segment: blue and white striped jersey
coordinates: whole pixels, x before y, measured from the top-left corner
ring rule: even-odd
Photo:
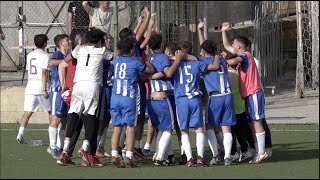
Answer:
[[[144,71],[146,67],[147,66],[137,59],[133,57],[128,57],[118,55],[114,57],[113,63],[114,67],[113,82],[113,86],[112,93],[118,95],[127,96],[131,98],[136,98],[139,73]]]
[[[211,92],[218,92],[222,94],[227,94],[231,93],[230,84],[229,86],[228,77],[228,70],[226,60],[222,58],[220,58],[220,66],[218,70],[209,70],[205,73],[203,73],[203,77],[205,84],[206,89],[208,94]],[[212,64],[214,61],[214,57],[212,56],[207,57],[199,56],[198,55],[198,60],[206,64]]]
[[[174,91],[175,99],[177,100],[182,98],[186,98],[190,99],[201,94],[199,82],[200,82],[200,72],[205,73],[207,69],[207,65],[200,61],[190,61],[182,59],[180,63],[177,70],[175,72],[173,77],[174,81]]]
[[[163,71],[166,67],[170,66],[171,63],[170,62],[169,56],[163,53],[153,53],[151,56],[150,63],[154,66],[155,72],[159,72]],[[149,84],[151,91],[151,93],[163,91],[173,90],[174,88],[172,84],[168,78],[164,77],[163,78],[154,80],[149,80]]]
[[[58,66],[51,66],[51,83],[50,92],[56,92],[60,91],[59,86],[60,88],[60,83],[58,70]],[[66,56],[60,51],[57,51],[52,54],[51,59],[60,60],[64,60]]]

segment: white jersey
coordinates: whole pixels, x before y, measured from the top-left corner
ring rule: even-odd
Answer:
[[[104,47],[100,48],[96,48],[93,46],[85,46],[87,45],[82,46],[78,45],[72,52],[72,54],[73,58],[77,59],[77,63],[76,68],[74,79],[74,83],[81,82],[95,82],[99,84],[101,86],[103,86],[103,59],[105,58],[106,54],[106,48]]]
[[[27,56],[26,70],[28,71],[28,82],[25,90],[25,94],[30,94],[37,95],[42,94],[43,89],[49,89],[49,84],[47,80],[47,87],[45,88],[42,87],[42,69],[46,69],[49,70],[49,64],[50,56],[48,53],[41,49],[35,49],[34,51],[30,52]]]

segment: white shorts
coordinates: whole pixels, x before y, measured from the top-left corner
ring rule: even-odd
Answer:
[[[100,87],[97,83],[91,82],[82,82],[78,83],[75,83],[73,89],[71,99],[70,109],[69,109],[68,113],[76,113],[80,116],[82,112],[85,115],[89,114],[91,115],[95,115],[99,100]]]
[[[26,94],[25,96],[24,107],[24,111],[27,112],[37,112],[40,105],[41,107],[41,109],[46,112],[50,112],[51,107],[50,106],[50,101],[48,97],[48,99],[44,98],[42,94],[40,95],[36,95]]]

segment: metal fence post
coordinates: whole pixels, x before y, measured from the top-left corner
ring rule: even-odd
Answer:
[[[312,28],[312,63],[311,68],[312,76],[312,88],[314,89],[318,87],[319,87],[319,2],[313,1],[311,1],[311,12],[312,20],[311,18],[312,26],[311,24]]]
[[[207,10],[208,4],[207,6],[207,1],[203,1],[203,7],[202,5],[203,9],[203,13],[204,27],[204,39],[207,40],[208,38],[208,25],[207,21],[208,23],[207,16]],[[196,25],[197,27],[197,23],[196,21]]]
[[[112,1],[114,9],[113,10],[113,15],[115,16],[114,23],[114,27],[113,25],[114,30],[113,32],[114,42],[114,46],[116,50],[117,44],[119,39],[118,39],[119,34],[118,30],[119,32],[118,21],[118,1]]]
[[[301,98],[302,96],[302,90],[304,85],[303,80],[303,57],[302,52],[303,54],[302,35],[302,27],[301,22],[302,24],[301,9],[301,3],[300,1],[296,1],[296,5],[297,23],[297,60],[296,75],[296,79],[295,96]]]

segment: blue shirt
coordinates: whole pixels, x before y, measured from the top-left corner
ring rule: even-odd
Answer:
[[[127,57],[118,55],[114,57],[113,63],[114,67],[113,82],[113,86],[112,93],[118,95],[127,96],[131,98],[135,98],[137,93],[137,85],[139,73],[144,71],[146,67],[147,66],[137,59],[133,57]]]
[[[181,61],[178,67],[173,76],[174,82],[174,93],[176,101],[180,99],[185,98],[191,99],[196,96],[203,93],[200,90],[200,84],[199,86],[200,78],[200,72],[205,73],[207,69],[207,65],[201,62],[202,61],[197,61],[181,60]]]
[[[133,47],[134,53],[133,57],[142,57],[143,51],[144,50],[140,48],[140,44],[134,36],[133,43]]]
[[[50,90],[51,92],[55,92],[60,91],[59,86],[60,88],[60,83],[58,70],[58,66],[51,66],[51,85]],[[51,59],[60,60],[64,60],[66,56],[60,51],[57,51],[52,54]]]
[[[208,94],[211,92],[217,92],[222,94],[226,94],[231,93],[230,86],[228,80],[228,72],[226,60],[222,58],[220,58],[220,65],[219,69],[215,70],[209,70],[205,73],[203,73],[203,77],[205,84],[206,89]],[[215,57],[211,56],[208,57],[198,56],[198,60],[206,64],[213,64],[214,60],[214,58]]]
[[[169,67],[171,63],[170,62],[169,56],[163,53],[153,53],[151,56],[150,63],[154,66],[155,72],[160,72],[164,70],[164,68]],[[149,84],[151,91],[151,93],[163,91],[173,90],[174,89],[172,84],[168,78],[164,77],[162,78],[148,81],[150,82]]]

